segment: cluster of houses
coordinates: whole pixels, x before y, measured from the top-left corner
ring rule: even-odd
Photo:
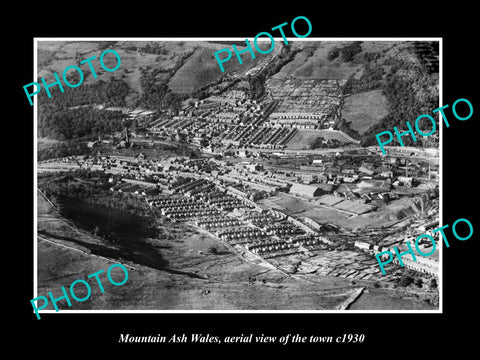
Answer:
[[[431,236],[437,244],[442,242],[439,232],[433,233],[433,231],[439,224],[437,211],[432,211],[427,217],[433,219],[425,224],[425,219],[413,221],[408,227],[408,231],[396,232],[389,236],[385,236],[377,241],[372,237],[362,240],[355,241],[354,246],[359,249],[374,256],[376,254],[387,250],[391,251],[395,245],[400,253],[408,252],[407,242],[415,243],[417,236],[424,234]],[[416,256],[416,262],[411,255],[402,256],[402,261],[405,267],[416,271],[425,274],[438,278],[439,274],[439,253],[438,248],[433,254],[427,257]],[[432,249],[433,245],[431,241],[424,239],[416,244],[423,253],[429,253]],[[394,257],[392,263],[400,266],[397,257]],[[396,270],[400,267],[386,268],[387,273],[391,273],[391,269]]]
[[[109,164],[116,163],[125,168],[130,167],[130,173],[123,173],[118,183],[111,184],[116,191],[134,193],[145,197],[150,205],[160,209],[162,215],[174,221],[190,221],[230,245],[237,245],[253,254],[271,262],[276,266],[282,267],[289,263],[290,256],[297,257],[309,252],[308,256],[302,260],[302,266],[297,271],[308,273],[314,272],[322,275],[343,277],[353,279],[389,281],[395,279],[395,274],[382,275],[370,250],[371,245],[358,241],[354,243],[358,252],[346,251],[331,251],[340,245],[320,232],[321,228],[302,224],[297,220],[287,216],[278,209],[263,210],[253,207],[241,197],[228,193],[226,189],[220,190],[217,185],[206,187],[210,182],[203,176],[188,177],[184,172],[180,176],[173,171],[168,177],[158,171],[145,175],[146,170],[153,165],[159,171],[162,164],[147,164],[145,159],[136,160],[99,158],[93,166],[108,160]],[[438,274],[438,263],[435,258],[422,259],[415,262],[405,259],[405,266],[428,275]],[[171,159],[162,163],[167,166],[173,165],[185,167],[201,165],[198,161],[190,161],[179,159]],[[68,158],[58,164],[74,164],[85,159]],[[318,197],[327,203],[334,205],[333,198],[340,198],[330,194],[328,199],[323,196]],[[159,186],[160,180],[167,181],[170,191]],[[197,188],[202,190],[191,196],[191,190]],[[242,165],[236,170],[251,172]],[[54,166],[56,162],[47,162],[50,166]]]
[[[231,147],[239,147],[263,149],[284,149],[299,130],[332,129],[339,115],[343,100],[342,91],[345,82],[341,80],[269,80],[266,84],[266,95],[257,101],[248,98],[249,86],[245,81],[238,81],[226,91],[195,101],[191,100],[176,114],[159,114],[157,119],[150,121],[145,128],[150,133],[168,139],[184,140],[191,144],[199,146],[207,152],[216,152],[225,150]]]
[[[325,236],[314,234],[303,234],[292,237],[284,238],[273,238],[266,241],[256,241],[246,244],[245,248],[252,253],[261,256],[266,259],[278,258],[301,253],[303,254],[307,252],[312,254],[319,251],[327,249],[333,243]]]
[[[209,230],[221,228],[225,228],[236,227],[244,225],[244,224],[240,219],[227,216],[219,216],[217,217],[210,217],[204,218],[206,217],[196,219],[192,222],[196,225],[202,228],[202,229]]]
[[[262,255],[264,258],[277,257],[283,255],[290,255],[300,251],[299,246],[294,244],[290,242],[287,242],[283,240],[278,240],[276,241],[268,241],[264,243],[257,243],[250,245],[245,245],[246,249],[254,254]],[[290,251],[294,249],[296,251]]]
[[[208,204],[213,205],[222,210],[226,211],[230,211],[235,209],[244,207],[244,203],[239,199],[229,195],[224,192],[213,192],[200,195],[198,199]]]
[[[281,235],[293,235],[301,233],[303,233],[303,231],[299,228],[288,222],[284,222],[280,223],[276,223],[272,225],[267,225],[263,227],[264,231],[268,234],[276,235],[280,236]]]
[[[221,230],[217,232],[216,231],[216,235],[222,240],[232,244],[247,243],[264,239],[270,236],[267,233],[260,229],[253,227],[238,227],[233,229]]]
[[[438,166],[420,158],[409,159],[397,157],[389,158],[384,158],[368,155],[353,154],[353,156],[337,153],[299,158],[291,157],[291,162],[296,163],[295,168],[288,170],[265,171],[261,176],[264,180],[280,182],[289,185],[287,189],[276,188],[277,191],[286,191],[291,194],[309,199],[319,198],[326,194],[358,203],[367,204],[383,203],[387,203],[404,195],[425,193],[437,187]],[[260,174],[249,174],[245,171],[243,174],[247,181]],[[288,161],[289,157],[280,155],[279,160]]]
[[[220,215],[220,211],[217,209],[197,199],[184,197],[177,198],[161,196],[163,197],[156,197],[148,201],[149,205],[159,209],[163,215],[173,220],[181,220],[186,221],[192,218],[204,216],[215,216]]]
[[[82,169],[101,170],[112,175],[111,191],[136,194],[145,197],[150,205],[159,209],[162,215],[176,221],[186,222],[190,221],[231,245],[238,244],[255,254],[270,259],[284,258],[302,251],[324,251],[326,244],[334,246],[331,239],[320,237],[322,227],[315,223],[288,217],[279,210],[264,211],[256,202],[259,198],[268,197],[279,192],[285,192],[308,201],[330,207],[356,215],[363,214],[376,208],[379,202],[388,202],[401,195],[403,191],[426,191],[419,188],[422,184],[434,184],[436,180],[432,173],[437,171],[437,167],[419,158],[392,157],[384,158],[359,151],[354,154],[343,155],[339,153],[305,156],[287,155],[274,155],[280,160],[284,160],[291,165],[287,168],[277,167],[274,163],[270,166],[268,161],[228,161],[222,158],[189,159],[184,157],[175,157],[159,160],[148,159],[144,156],[131,157],[113,156],[70,157],[38,163],[38,168],[47,171],[65,171],[65,166],[69,169]],[[412,263],[408,266],[421,272],[432,273],[438,270],[435,264]],[[370,278],[371,269],[375,264],[366,262],[363,270],[357,273],[364,279]],[[345,271],[338,274],[355,274],[346,266]],[[327,274],[337,275],[333,268]],[[357,246],[359,253],[364,250]]]
[[[237,245],[256,255],[281,263],[288,261],[288,255],[308,251],[315,255],[302,261],[307,271],[315,271],[319,274],[357,279],[376,279],[379,272],[378,266],[371,252],[379,249],[377,245],[356,240],[353,251],[330,251],[339,245],[333,234],[324,237],[321,224],[307,217],[288,216],[278,209],[263,210],[258,201],[282,192],[302,201],[345,212],[353,216],[361,215],[379,208],[404,194],[421,194],[437,186],[439,178],[438,166],[422,159],[422,150],[396,147],[388,148],[389,157],[379,156],[379,149],[356,149],[351,153],[344,149],[322,155],[294,154],[284,148],[301,131],[318,131],[323,134],[332,129],[339,117],[343,102],[343,89],[347,80],[326,80],[268,79],[265,84],[265,96],[258,100],[249,99],[249,82],[228,73],[219,83],[204,90],[207,97],[201,100],[190,99],[179,112],[158,113],[141,109],[105,108],[110,111],[120,111],[150,137],[158,141],[173,140],[197,146],[205,152],[220,156],[208,159],[189,159],[180,157],[158,160],[147,159],[142,153],[136,157],[109,156],[71,157],[38,163],[38,171],[68,171],[78,169],[99,170],[111,174],[111,188],[112,192],[133,194],[140,197],[173,221],[190,222],[229,244]],[[408,267],[424,273],[438,273],[438,265],[433,257],[427,261],[407,262]],[[225,154],[246,158],[251,155],[252,159],[242,162],[225,160]],[[254,73],[269,63],[265,60],[250,72]]]
[[[439,168],[420,159],[390,158],[377,158],[371,155],[344,156],[339,154],[304,157],[296,168],[288,170],[275,170],[275,165],[267,169],[263,163],[253,161],[232,163],[219,159],[188,159],[180,157],[159,161],[150,160],[140,156],[133,158],[118,156],[109,156],[71,157],[38,163],[38,169],[43,171],[62,171],[78,169],[100,170],[121,177],[112,186],[112,191],[137,193],[145,196],[154,194],[156,190],[165,194],[180,194],[186,197],[201,196],[204,203],[214,205],[218,209],[230,211],[239,205],[248,203],[251,207],[255,207],[255,201],[282,192],[287,193],[355,214],[365,213],[406,194],[420,194],[429,191],[435,184],[435,177],[431,175]]]
[[[221,146],[237,144],[246,139],[248,130],[257,129],[266,118],[265,109],[269,109],[269,103],[261,103],[247,98],[243,90],[229,89],[225,93],[208,97],[187,106],[176,115],[163,114],[148,125],[147,130],[153,134],[169,137],[182,135],[185,140],[192,144],[205,147],[214,145]]]
[[[301,252],[307,251],[311,251],[325,248],[325,237],[317,235],[303,235],[288,239],[272,240],[261,242],[255,242],[245,245],[246,249],[254,254],[262,255],[263,257],[268,258],[290,255]]]
[[[321,241],[319,236],[307,235],[303,230],[292,222],[286,221],[287,216],[278,210],[266,210],[252,209],[247,205],[225,193],[213,189],[209,189],[193,197],[187,197],[182,194],[167,196],[153,196],[149,204],[161,210],[162,215],[176,221],[189,221],[222,240],[232,245],[240,244],[250,251],[255,254],[263,254],[267,257],[273,256],[277,257],[292,254],[292,249],[298,252],[300,246],[310,246],[313,251],[316,245],[323,244],[329,240]],[[184,180],[180,180],[181,187],[189,183]]]
[[[241,125],[238,125],[229,129],[222,134],[219,139],[225,146],[229,146],[264,149],[284,149],[289,141],[294,137],[298,130],[295,128],[280,128],[273,126],[265,126],[257,127]]]
[[[412,191],[418,194],[427,192],[436,182],[431,173],[437,171],[437,167],[419,159],[391,158],[377,158],[371,155],[344,156],[339,154],[305,157],[296,168],[291,170],[277,170],[265,168],[265,164],[253,161],[230,163],[224,160],[210,159],[189,159],[180,157],[159,161],[155,161],[139,156],[135,158],[118,156],[72,157],[39,163],[38,168],[47,171],[64,171],[78,168],[104,171],[121,177],[112,186],[112,191],[128,192],[146,196],[161,192],[165,194],[180,194],[186,197],[201,196],[204,203],[215,205],[216,209],[229,211],[235,208],[248,203],[250,207],[255,207],[255,201],[283,191],[296,196],[357,215],[373,210]],[[197,212],[192,210],[189,214],[178,212],[178,218],[187,219]]]
[[[264,228],[278,221],[283,220],[285,219],[285,215],[275,214],[271,211],[267,212],[253,212],[243,217],[247,220],[254,225],[260,228]]]

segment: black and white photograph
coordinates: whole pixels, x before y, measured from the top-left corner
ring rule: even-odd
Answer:
[[[433,13],[412,7],[377,14],[354,10],[355,16],[330,17],[337,13],[297,7],[266,15],[252,11],[247,16],[206,14],[190,19],[160,14],[155,21],[133,9],[129,15],[98,17],[95,27],[56,28],[49,22],[18,37],[19,59],[14,72],[15,122],[22,127],[11,135],[22,135],[26,146],[15,145],[11,157],[22,167],[10,191],[21,211],[14,211],[17,252],[22,254],[21,288],[14,303],[21,308],[17,336],[27,336],[35,346],[91,344],[92,348],[126,351],[199,349],[198,356],[236,349],[310,351],[324,355],[403,349],[425,354],[428,347],[470,343],[474,335],[461,325],[473,316],[478,230],[475,181],[475,152],[478,97],[472,87],[475,83],[473,36],[466,7],[461,29],[453,25],[461,10],[455,8],[439,27],[432,26]]]
[[[44,85],[37,97],[37,294],[61,294],[60,288],[116,262],[125,265],[129,279],[120,287],[106,282],[104,294],[93,278],[70,289],[70,296],[90,299],[70,304],[65,299],[44,308],[55,312],[54,305],[63,310],[243,310],[313,310],[394,310],[433,311],[439,309],[439,232],[432,232],[439,227],[439,132],[414,140],[410,134],[403,135],[403,146],[393,143],[382,152],[374,134],[395,127],[405,132],[405,120],[439,107],[439,40],[344,40],[288,39],[288,46],[279,38],[258,43],[259,50],[272,52],[261,56],[237,40],[133,40],[125,41],[37,40],[37,75],[50,85],[50,99]],[[243,60],[229,59],[223,74],[213,54],[231,49],[232,42]],[[418,251],[431,254],[426,258],[418,254],[395,255],[393,247],[403,254],[421,233],[432,235],[415,243]],[[441,124],[419,123],[425,134]],[[67,85],[51,85],[60,73]],[[91,69],[80,61],[91,58]],[[67,64],[77,66],[64,72]],[[120,269],[111,274],[123,275]]]

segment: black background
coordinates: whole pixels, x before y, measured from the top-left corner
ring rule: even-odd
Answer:
[[[473,5],[463,5],[459,2],[449,3],[447,8],[441,5],[420,7],[418,1],[413,3],[403,2],[384,2],[380,5],[358,2],[353,5],[342,3],[327,6],[321,3],[300,6],[294,3],[277,4],[260,11],[257,4],[225,3],[217,6],[211,3],[183,4],[176,9],[165,3],[111,3],[107,5],[82,4],[69,9],[50,3],[21,11],[21,24],[5,32],[15,54],[7,64],[12,81],[6,95],[18,102],[9,118],[21,138],[21,150],[15,150],[16,170],[23,184],[16,194],[15,202],[21,204],[18,215],[20,233],[15,231],[14,249],[16,256],[14,284],[21,289],[9,290],[8,305],[4,309],[9,315],[9,336],[14,342],[20,341],[25,348],[44,350],[52,356],[61,356],[56,347],[70,349],[69,356],[78,348],[85,357],[103,350],[123,354],[145,350],[159,358],[165,355],[164,350],[195,350],[198,357],[203,351],[228,356],[243,350],[291,351],[294,355],[303,350],[311,351],[311,356],[339,355],[345,350],[377,356],[388,356],[396,353],[415,357],[420,353],[432,355],[435,349],[461,348],[463,352],[475,345],[477,308],[476,287],[479,227],[476,209],[472,206],[478,198],[478,152],[474,145],[479,144],[476,124],[480,110],[476,85],[478,44],[474,31],[478,26]],[[467,98],[473,104],[474,114],[468,121],[459,121],[450,116],[450,128],[443,128],[443,224],[451,224],[459,218],[467,218],[474,224],[474,235],[467,241],[450,240],[451,248],[444,248],[443,285],[444,314],[400,314],[396,313],[330,314],[42,314],[42,320],[37,320],[29,303],[33,296],[33,109],[26,101],[22,86],[33,81],[33,37],[242,37],[249,38],[300,15],[309,17],[313,30],[309,37],[443,37],[443,104],[451,104],[459,98]],[[249,334],[281,336],[290,333],[308,336],[337,336],[346,333],[364,333],[366,339],[363,344],[238,344],[207,345],[203,344],[118,344],[120,333],[138,335],[207,333],[219,336]],[[292,36],[288,26],[285,34]]]

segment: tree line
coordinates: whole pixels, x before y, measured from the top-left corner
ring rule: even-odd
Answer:
[[[415,120],[420,114],[428,114],[438,107],[438,90],[435,90],[438,83],[438,75],[428,73],[425,67],[405,62],[397,58],[386,59],[381,65],[374,61],[380,56],[375,53],[369,53],[362,56],[365,61],[363,74],[359,79],[355,79],[353,75],[348,79],[343,91],[348,94],[355,94],[381,88],[383,95],[387,98],[389,106],[389,113],[378,123],[371,127],[361,135],[350,128],[349,124],[343,118],[336,124],[336,128],[340,129],[352,137],[361,141],[362,146],[377,145],[375,135],[380,132],[391,129],[395,126],[400,130],[406,130],[406,121]],[[415,142],[409,137],[403,137],[402,139],[406,146],[436,146],[438,142],[438,133],[426,138],[419,139]],[[390,66],[386,73],[385,66]]]
[[[112,111],[100,110],[90,107],[85,107],[70,109],[63,107],[57,107],[50,104],[41,106],[38,115],[38,132],[39,136],[46,137],[58,140],[89,139],[95,139],[112,133],[113,132],[122,130],[122,124],[123,114],[119,111]]]
[[[362,51],[361,45],[362,41],[356,41],[342,47],[336,47],[331,48],[327,54],[327,60],[331,61],[339,57],[343,62],[348,62],[352,60],[354,56]]]
[[[44,161],[49,159],[53,159],[79,155],[87,155],[92,151],[84,142],[76,140],[71,140],[58,143],[56,143],[38,150],[37,155],[37,161]]]
[[[432,110],[438,108],[439,99],[438,91],[435,91],[435,84],[438,84],[438,78],[427,74],[423,68],[415,65],[407,65],[396,59],[392,59],[393,64],[386,76],[382,88],[383,94],[387,97],[390,109],[389,114],[386,115],[381,122],[373,126],[364,133],[361,140],[363,146],[377,145],[375,134],[387,130],[392,130],[395,125],[400,130],[406,130],[406,121],[413,122],[420,114],[431,114]],[[438,140],[438,134],[435,134],[430,137],[425,139],[421,138],[415,142],[408,136],[403,137],[402,140],[406,146],[416,146],[435,145],[436,137]],[[407,77],[404,70],[406,70],[412,75]]]
[[[125,106],[125,97],[128,95],[129,89],[128,85],[122,80],[117,80],[112,76],[109,81],[105,81],[98,79],[93,82],[88,84],[82,83],[79,87],[73,88],[63,85],[64,90],[63,94],[57,86],[50,88],[51,98],[49,98],[45,91],[40,92],[38,96],[39,105],[52,104],[58,107],[72,107],[84,105],[99,104],[105,104],[105,106]],[[79,81],[78,73],[74,73],[66,79],[71,83],[76,85]],[[88,72],[84,71],[84,77],[86,78]]]
[[[78,225],[95,234],[108,239],[126,240],[130,241],[155,236],[158,232],[155,225],[154,213],[147,205],[136,198],[118,194],[112,195],[109,190],[110,186],[108,182],[109,175],[99,171],[95,172],[79,170],[50,181],[38,183],[42,190],[55,205],[62,215],[72,220]]]

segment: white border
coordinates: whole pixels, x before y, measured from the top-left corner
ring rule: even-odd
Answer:
[[[39,310],[39,314],[50,313],[58,314],[73,313],[140,314],[167,313],[184,314],[188,313],[203,314],[215,313],[242,314],[248,313],[289,314],[293,313],[308,314],[316,313],[355,314],[362,313],[403,314],[407,313],[426,314],[443,314],[443,246],[441,246],[439,256],[440,273],[439,278],[439,310],[433,310],[66,310]],[[37,53],[39,41],[68,41],[72,42],[89,41],[209,41],[245,41],[245,37],[208,37],[204,38],[188,37],[177,38],[119,37],[46,37],[34,38],[34,79],[38,79],[37,70]],[[439,106],[443,106],[443,37],[437,37],[331,37],[327,38],[317,37],[295,38],[287,37],[288,41],[372,41],[439,41]],[[38,228],[37,217],[37,115],[38,108],[37,103],[37,95],[34,95],[34,152],[33,156],[34,162],[33,194],[34,198],[34,234],[33,245],[34,249],[33,298],[37,298],[37,285],[38,281],[37,272],[37,232]],[[443,121],[439,121],[440,125],[439,142],[439,172],[440,176],[439,183],[439,224],[443,227],[443,199],[442,195],[443,183],[443,142],[442,138],[443,132]],[[284,39],[275,36],[275,41]],[[268,40],[262,37],[261,41]]]

